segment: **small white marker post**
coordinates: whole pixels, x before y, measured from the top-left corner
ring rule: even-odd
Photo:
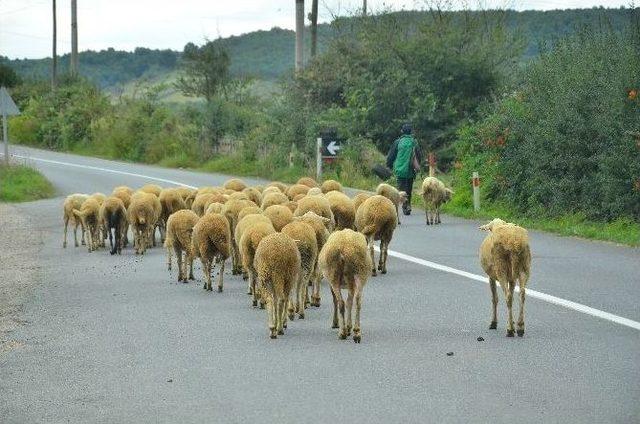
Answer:
[[[0,87],[0,113],[2,114],[3,134],[4,150],[5,162],[8,167],[9,163],[9,152],[8,145],[9,141],[8,136],[8,123],[7,116],[20,114],[19,110],[13,101],[11,97],[5,87]]]
[[[322,138],[317,138],[316,151],[316,181],[320,181],[322,177]]]
[[[479,211],[480,207],[480,189],[479,191],[480,181],[478,172],[473,172],[472,182],[473,188],[473,200],[474,210],[475,212]]]

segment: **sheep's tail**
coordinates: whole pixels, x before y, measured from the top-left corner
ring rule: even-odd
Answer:
[[[365,225],[361,232],[362,233],[366,236],[368,236],[374,234],[376,230],[376,225],[374,224],[367,224],[369,225]]]
[[[79,218],[81,218],[85,216],[85,214],[81,211],[77,209],[73,209],[72,211],[74,215],[78,217]]]
[[[510,265],[510,274],[513,279],[519,278],[522,273],[528,273],[528,264],[530,260],[530,251],[528,239],[528,234],[526,230],[518,226],[512,225],[500,226],[491,230],[495,240],[494,245],[494,250],[495,254],[502,258],[507,259]]]

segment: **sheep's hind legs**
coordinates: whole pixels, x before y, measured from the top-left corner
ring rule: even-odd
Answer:
[[[524,313],[525,305],[525,292],[526,290],[521,281],[520,284],[520,307],[519,318],[517,324],[517,334],[520,338],[524,335],[525,329],[524,317],[525,311]]]
[[[491,291],[492,299],[492,318],[489,329],[497,329],[497,307],[498,301],[496,281],[490,278],[489,283]]]

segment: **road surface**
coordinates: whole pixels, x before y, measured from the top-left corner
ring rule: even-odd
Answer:
[[[478,222],[445,217],[441,226],[427,227],[420,212],[404,218],[392,241],[387,275],[372,278],[364,289],[361,344],[338,340],[336,331],[330,328],[331,302],[327,284],[322,285],[322,307],[309,310],[305,320],[291,323],[285,335],[273,341],[268,338],[265,312],[252,308],[242,280],[227,274],[224,293],[202,291],[199,263],[195,283],[177,284],[165,267],[165,250],[156,247],[140,258],[128,248],[115,258],[103,250],[89,254],[84,247],[62,249],[61,196],[76,192],[110,192],[115,185],[138,187],[146,183],[199,185],[219,185],[228,177],[89,158],[25,148],[13,149],[20,159],[40,169],[55,185],[59,198],[18,205],[18,210],[39,230],[43,240],[36,258],[35,287],[24,304],[21,319],[27,322],[3,338],[19,342],[17,347],[0,355],[0,416],[3,423],[44,422],[194,422],[252,422],[279,423],[324,422],[373,423],[404,422],[575,422],[638,423],[640,418],[640,250],[530,231],[533,260],[526,314],[526,335],[522,338],[505,338],[505,306],[501,295],[498,330],[489,330],[490,296],[476,254],[484,234],[477,230]]]

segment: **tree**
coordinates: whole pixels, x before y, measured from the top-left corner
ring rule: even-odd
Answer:
[[[0,64],[0,85],[8,88],[12,88],[20,83],[20,79],[15,71],[9,66],[5,64]]]
[[[178,79],[175,85],[185,96],[204,97],[209,104],[219,94],[225,90],[229,81],[229,74],[230,58],[227,50],[220,41],[207,41],[205,44],[199,47],[190,42],[185,46],[182,57],[182,63],[183,73]]]

